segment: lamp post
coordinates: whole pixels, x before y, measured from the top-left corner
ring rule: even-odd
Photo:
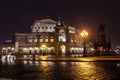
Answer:
[[[81,33],[81,35],[83,39],[84,43],[84,47],[83,56],[87,56],[86,53],[86,39],[88,35],[88,31],[87,33],[84,29]]]

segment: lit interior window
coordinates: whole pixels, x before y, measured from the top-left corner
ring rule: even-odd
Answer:
[[[37,42],[37,37],[35,37],[34,40],[34,42]]]
[[[32,38],[29,38],[29,42],[31,43],[32,42]]]
[[[35,37],[34,42],[37,42],[37,38],[36,39]]]
[[[58,37],[59,42],[66,42],[66,36],[64,28],[63,30],[62,28],[59,32],[59,39]]]
[[[50,39],[50,42],[54,42],[54,39]]]
[[[48,42],[48,39],[45,39],[45,42]]]
[[[43,42],[43,39],[38,40],[41,42]]]
[[[72,43],[75,41],[71,40],[71,44]]]

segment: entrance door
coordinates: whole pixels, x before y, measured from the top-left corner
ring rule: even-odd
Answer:
[[[66,53],[66,46],[65,45],[61,45],[61,53],[64,54]]]

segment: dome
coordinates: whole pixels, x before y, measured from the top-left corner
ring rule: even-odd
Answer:
[[[38,20],[34,22],[37,23],[41,23],[50,24],[54,24],[58,23],[54,20],[50,19],[41,19],[43,20]]]

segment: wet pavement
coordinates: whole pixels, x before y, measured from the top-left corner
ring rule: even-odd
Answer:
[[[94,57],[96,56],[90,56],[92,57],[88,56],[90,57],[84,57],[77,55],[66,55],[68,56],[64,55],[46,55],[42,56],[40,55],[36,55],[34,58],[36,61],[120,61],[120,56],[98,56]],[[28,60],[33,60],[33,56],[34,55],[25,55],[16,59],[17,60],[25,60],[30,61]]]
[[[60,61],[28,61],[23,61],[5,60],[1,60],[0,63],[0,80],[120,80],[120,62],[118,61],[116,62],[112,61],[106,62],[102,61],[98,62],[82,62]]]

